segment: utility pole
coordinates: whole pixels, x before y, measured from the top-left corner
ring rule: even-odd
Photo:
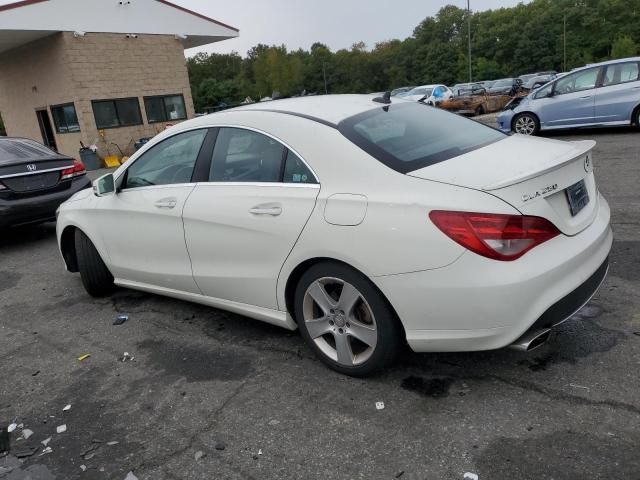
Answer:
[[[468,19],[468,47],[469,69],[469,81],[471,84],[472,80],[472,61],[471,54],[472,56],[471,43],[471,17],[470,4],[470,0],[467,0],[468,8],[467,7]]]
[[[326,72],[325,63],[323,60],[323,73],[325,89],[325,94],[328,94],[328,90],[327,83]]]
[[[563,72],[567,72],[566,53],[566,15],[565,13],[563,20]]]

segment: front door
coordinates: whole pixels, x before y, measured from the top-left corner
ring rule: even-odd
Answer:
[[[135,161],[117,181],[120,185],[117,194],[100,198],[95,210],[96,221],[101,223],[104,240],[110,259],[113,275],[118,279],[145,285],[192,293],[200,293],[193,279],[190,261],[185,243],[182,213],[186,200],[195,188],[196,163],[201,151],[207,149],[205,139],[209,130],[201,129],[177,134],[152,147]]]
[[[48,114],[47,110],[37,110],[36,112],[37,118],[43,141],[43,144],[55,151],[57,151],[57,147],[51,123]]]
[[[204,295],[216,298],[273,309],[277,309],[276,286],[280,270],[298,238],[313,210],[320,187],[314,174],[298,156],[276,140],[256,131],[237,128],[220,128],[211,162],[209,182],[199,183],[187,201],[183,215],[186,241],[192,262],[195,281]]]
[[[595,119],[595,89],[598,79],[600,67],[594,68],[566,75],[555,82],[552,97],[542,98],[536,94],[536,102],[542,102],[539,108],[542,127],[567,126],[576,126],[594,123]]]

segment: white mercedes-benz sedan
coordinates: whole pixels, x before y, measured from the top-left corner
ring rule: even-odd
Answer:
[[[186,121],[158,135],[113,173],[106,175],[62,205],[57,218],[58,243],[68,271],[79,273],[89,295],[109,295],[115,285],[209,305],[300,332],[313,351],[330,367],[348,375],[365,376],[389,364],[405,342],[416,352],[489,350],[511,345],[526,351],[545,342],[553,326],[567,319],[591,299],[606,276],[612,239],[609,205],[597,190],[593,172],[592,141],[567,142],[505,134],[481,124],[422,104],[380,97],[345,95],[291,99],[247,106]]]

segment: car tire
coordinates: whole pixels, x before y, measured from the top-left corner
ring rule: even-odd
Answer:
[[[537,116],[531,113],[525,112],[526,113],[521,113],[515,116],[512,121],[512,131],[519,134],[526,135],[535,135],[539,132],[540,128],[540,124],[539,120]]]
[[[303,274],[299,281],[295,292],[294,311],[302,337],[325,365],[340,373],[356,377],[363,377],[371,375],[390,365],[395,359],[402,345],[402,329],[394,311],[382,294],[370,280],[360,273],[346,265],[335,262],[323,262],[313,266]]]
[[[82,231],[76,229],[75,234],[75,248],[78,267],[84,287],[88,294],[94,297],[103,297],[108,295],[114,291],[114,278],[104,263],[94,245]]]
[[[475,111],[475,116],[479,116],[484,114],[484,108],[482,106],[478,106]]]

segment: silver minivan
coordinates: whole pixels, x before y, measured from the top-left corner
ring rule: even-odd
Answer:
[[[634,124],[640,126],[640,56],[595,64],[580,68],[555,79],[523,98],[512,102],[505,111],[500,114],[497,120],[499,129],[505,132],[514,132],[533,136],[541,130],[563,129],[579,127],[618,126]]]

